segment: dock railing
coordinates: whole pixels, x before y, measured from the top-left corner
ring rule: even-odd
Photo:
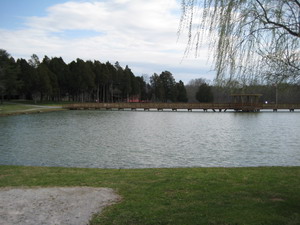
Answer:
[[[68,104],[63,106],[63,108],[72,110],[85,109],[116,109],[120,110],[125,109],[129,109],[133,110],[140,109],[149,110],[153,109],[162,110],[174,110],[172,111],[181,110],[190,110],[188,111],[197,110],[203,110],[205,111],[210,110],[217,111],[215,110],[222,111],[230,110],[241,111],[250,111],[271,110],[276,111],[281,109],[286,110],[294,111],[296,109],[300,109],[300,104],[267,104],[257,103],[253,104],[237,103],[151,103],[134,103],[118,102],[116,103],[82,103]]]
[[[196,109],[227,109],[229,106],[229,104],[223,103],[126,103],[120,102],[118,103],[84,103],[68,104],[64,106],[64,108],[69,109],[169,109],[173,110],[182,109],[191,109],[189,110]]]

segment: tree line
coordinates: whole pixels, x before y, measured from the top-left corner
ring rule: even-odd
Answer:
[[[21,59],[16,60],[12,57],[4,50],[0,50],[0,87],[1,103],[5,99],[21,98],[30,100],[41,101],[64,101],[87,102],[164,102],[207,102],[226,103],[231,101],[230,95],[236,93],[251,93],[262,94],[261,102],[275,102],[277,97],[278,103],[300,103],[300,83],[254,83],[250,85],[245,85],[237,80],[223,80],[223,82],[212,82],[201,78],[192,80],[186,85],[182,81],[176,82],[171,72],[165,70],[160,74],[154,73],[148,80],[147,76],[135,76],[129,67],[122,68],[117,61],[114,65],[109,62],[103,63],[99,61],[85,61],[78,59],[67,64],[61,57],[48,58],[46,55],[41,62],[37,56],[33,54],[29,60]]]
[[[118,102],[123,101],[132,102],[136,101],[183,102],[187,101],[185,86],[182,81],[176,82],[171,72],[165,71],[158,75],[156,73],[150,77],[151,83],[147,83],[143,76],[135,76],[129,67],[122,68],[117,61],[114,65],[109,62],[103,63],[97,60],[91,61],[85,61],[79,58],[67,64],[61,57],[56,57],[50,58],[46,55],[41,62],[37,55],[33,54],[28,61],[22,58],[16,60],[5,50],[0,50],[0,86],[1,102],[4,98],[9,99],[18,97],[37,101],[61,101],[92,102]]]
[[[293,83],[283,82],[278,84],[276,83],[253,83],[249,85],[244,85],[236,80],[234,81],[228,81],[223,83],[217,82],[212,82],[205,79],[200,78],[191,80],[186,86],[187,95],[189,102],[205,102],[226,103],[231,102],[231,94],[261,94],[260,102],[265,103],[272,103],[285,104],[291,104],[296,103],[300,104],[300,83]]]

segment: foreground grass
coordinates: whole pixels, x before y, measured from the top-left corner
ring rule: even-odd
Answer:
[[[300,224],[300,167],[277,167],[255,168],[206,168],[150,169],[136,169],[124,170],[61,168],[32,167],[0,166],[0,187],[17,186],[27,187],[42,186],[78,186],[109,187],[115,189],[123,198],[121,202],[106,209],[103,214],[95,216],[91,224],[225,224],[290,224]]]

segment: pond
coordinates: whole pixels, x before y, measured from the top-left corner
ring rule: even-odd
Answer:
[[[52,166],[98,168],[146,168],[179,167],[237,167],[260,166],[300,166],[300,115],[297,111],[293,113],[287,112],[235,113],[231,112],[162,112],[152,111],[148,112],[140,111],[103,111],[91,110],[89,111],[67,111],[6,117],[0,117],[0,165]]]

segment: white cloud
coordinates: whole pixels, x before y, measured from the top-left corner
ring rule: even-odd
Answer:
[[[201,63],[207,64],[206,60],[202,59],[193,60],[187,59],[180,63],[184,53],[185,46],[185,42],[177,42],[177,31],[180,17],[180,13],[173,13],[180,11],[180,4],[175,0],[153,0],[149,1],[139,0],[109,0],[105,1],[92,1],[76,2],[70,1],[47,8],[47,16],[43,17],[31,17],[26,19],[26,27],[21,30],[0,30],[0,42],[4,46],[1,46],[13,55],[28,57],[34,53],[42,57],[45,55],[52,56],[62,56],[67,62],[77,58],[88,59],[96,59],[102,61],[116,61],[128,63],[130,67],[137,68],[136,75],[140,75],[151,70],[151,65],[160,65],[162,71],[165,68],[201,68]],[[92,36],[81,35],[77,36],[71,36],[66,32],[73,31],[85,33],[92,31]],[[134,63],[140,64],[145,66],[144,71],[138,66],[134,67]],[[159,73],[162,72],[153,70],[150,75],[155,72]],[[174,71],[170,71],[176,75]]]

